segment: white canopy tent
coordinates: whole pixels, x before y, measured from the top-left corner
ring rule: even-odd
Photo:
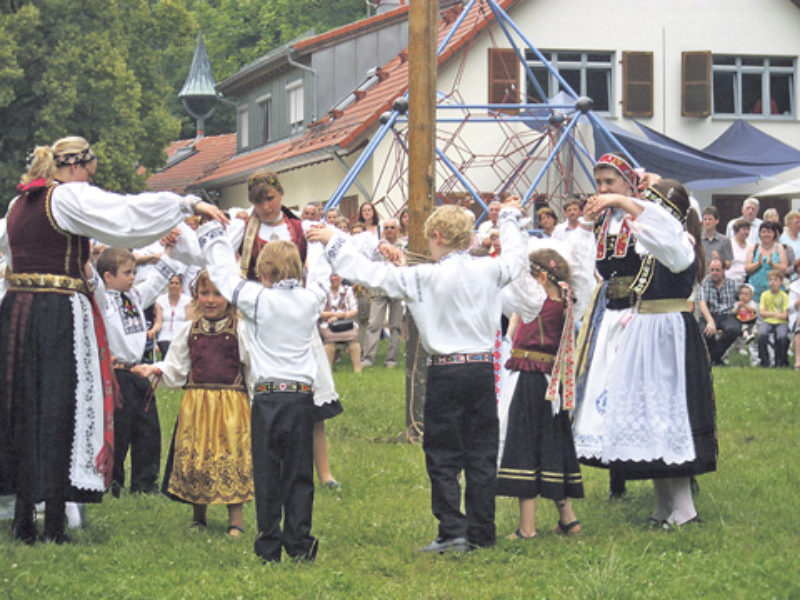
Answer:
[[[756,197],[763,197],[786,196],[794,198],[800,198],[800,177],[771,187],[757,193],[753,194]]]

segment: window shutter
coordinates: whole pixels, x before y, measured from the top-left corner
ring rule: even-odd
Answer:
[[[653,52],[622,52],[623,76],[623,117],[653,117]]]
[[[711,113],[711,70],[712,56],[710,51],[682,52],[682,116],[695,117],[708,117]]]
[[[488,93],[488,100],[489,104],[512,103],[519,103],[519,80],[520,62],[514,49],[500,48],[490,48],[488,55],[489,70]],[[516,112],[512,110],[507,112]]]

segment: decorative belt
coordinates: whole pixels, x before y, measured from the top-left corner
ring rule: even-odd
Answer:
[[[634,282],[636,276],[616,276],[610,278],[607,283],[606,292],[606,298],[613,300],[622,299],[627,297],[632,293],[631,286]]]
[[[644,314],[659,314],[681,312],[690,312],[687,299],[671,298],[667,299],[647,300],[643,300],[638,303],[636,307],[637,312]]]
[[[549,363],[554,363],[557,355],[531,350],[526,350],[519,348],[511,348],[511,356],[514,358],[518,358],[528,360],[534,360]]]
[[[493,363],[492,353],[488,352],[482,353],[460,353],[445,355],[433,355],[427,357],[427,366],[436,366],[460,364],[475,363]]]
[[[64,275],[33,273],[12,273],[5,276],[9,286],[9,291],[19,291],[50,292],[56,290],[60,290],[72,292],[76,291],[88,294],[90,291],[87,284],[81,279]]]
[[[137,362],[127,362],[116,360],[112,360],[112,368],[117,369],[125,370],[129,370],[141,363]]]
[[[255,393],[289,392],[310,392],[313,390],[311,385],[295,381],[273,381],[263,381],[255,384],[254,389]]]

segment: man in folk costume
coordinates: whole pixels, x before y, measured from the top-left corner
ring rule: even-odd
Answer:
[[[615,357],[621,332],[630,317],[634,297],[631,287],[641,266],[641,258],[636,251],[635,239],[629,217],[620,209],[605,210],[594,222],[581,217],[580,222],[584,227],[593,227],[596,239],[595,266],[603,281],[596,291],[594,301],[584,320],[578,341],[578,401],[573,423],[574,439],[579,460],[586,464],[600,467],[602,422],[606,411],[608,381],[615,364]],[[615,152],[601,155],[594,168],[594,175],[598,193],[616,193],[628,196],[637,196],[643,173],[638,173],[627,159]],[[621,497],[625,491],[625,483],[612,469],[609,498]]]
[[[110,478],[113,461],[113,377],[103,321],[90,293],[84,269],[90,254],[90,236],[108,245],[138,247],[156,240],[193,212],[226,221],[220,210],[191,195],[183,198],[167,191],[126,196],[105,191],[90,184],[97,168],[97,159],[86,140],[77,136],[60,139],[51,146],[38,146],[4,222],[0,223],[0,251],[8,258],[7,291],[0,304],[0,494],[17,494],[12,537],[30,545],[37,540],[33,503],[46,501],[44,539],[64,543],[65,501],[99,502]]]

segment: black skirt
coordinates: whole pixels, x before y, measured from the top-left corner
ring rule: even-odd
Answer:
[[[551,402],[544,399],[547,387],[547,381],[544,374],[535,372],[521,372],[509,407],[508,422],[504,448],[497,481],[497,495],[525,498],[543,497],[559,501],[567,497],[580,498],[584,496],[582,481],[573,440],[569,415],[564,410],[553,416]]]
[[[74,349],[72,305],[68,295],[57,293],[11,292],[7,293],[0,306],[0,494],[19,494],[24,500],[36,502],[49,499],[88,502],[100,502],[103,493],[79,490],[71,486],[69,474],[73,443],[76,399],[77,369]]]

